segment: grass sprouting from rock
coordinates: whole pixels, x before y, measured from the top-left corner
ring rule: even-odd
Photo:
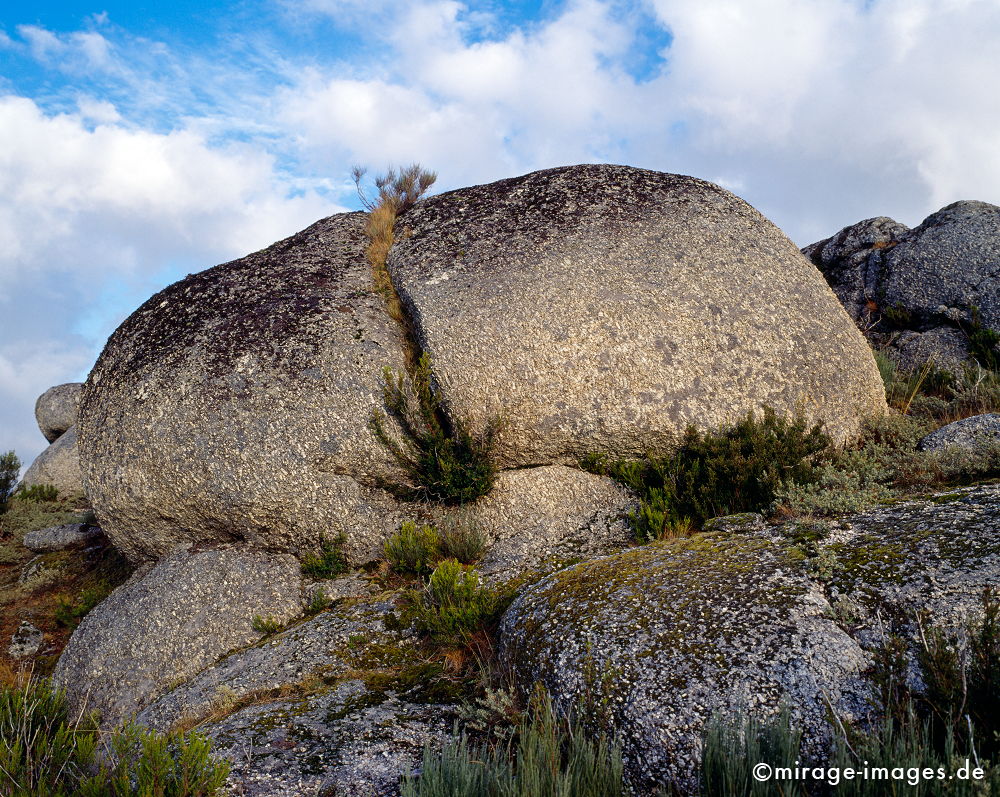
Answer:
[[[303,574],[316,579],[331,579],[346,572],[348,568],[348,563],[343,551],[343,547],[346,542],[346,536],[342,533],[335,538],[323,540],[319,554],[308,554],[302,558],[301,569]]]
[[[426,748],[420,777],[405,777],[402,786],[402,797],[451,797],[457,795],[477,795],[489,797],[619,797],[625,794],[621,748],[606,737],[589,738],[574,721],[558,716],[547,694],[533,699],[533,705],[517,730],[515,743],[477,746],[464,736],[455,737],[439,754]]]
[[[468,503],[486,495],[493,486],[496,476],[493,449],[497,428],[492,423],[479,435],[472,434],[460,421],[447,419],[441,407],[440,399],[432,385],[430,359],[426,354],[421,355],[409,379],[386,368],[383,375],[383,393],[386,410],[399,426],[402,435],[399,439],[390,433],[384,414],[376,410],[369,421],[372,432],[409,476],[411,484],[382,484],[400,497],[416,500],[424,499],[450,504]]]

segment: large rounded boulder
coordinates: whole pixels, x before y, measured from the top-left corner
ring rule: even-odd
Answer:
[[[574,461],[593,451],[629,456],[669,448],[686,426],[718,427],[768,405],[787,415],[799,411],[826,422],[827,431],[839,441],[856,434],[860,417],[883,411],[883,388],[869,349],[821,277],[783,233],[747,203],[716,185],[695,178],[617,166],[591,165],[553,169],[436,196],[420,203],[404,217],[405,233],[389,255],[389,269],[401,297],[410,310],[417,338],[431,357],[448,408],[478,431],[499,418],[503,430],[501,456],[507,466]]]
[[[836,440],[852,437],[864,416],[885,410],[881,383],[870,350],[818,272],[774,225],[732,193],[693,178],[615,166],[575,166],[451,192],[421,202],[401,216],[387,266],[407,317],[401,325],[388,315],[365,258],[364,214],[335,215],[261,252],[189,277],[151,298],[114,333],[85,386],[80,411],[81,459],[87,491],[110,538],[133,559],[160,556],[178,542],[241,539],[265,549],[299,552],[343,531],[353,560],[377,554],[381,540],[419,509],[400,502],[379,485],[403,478],[392,456],[372,433],[369,419],[383,404],[383,370],[402,372],[416,345],[428,353],[443,412],[475,433],[499,423],[495,457],[500,468],[572,463],[591,451],[623,456],[669,450],[685,427],[714,428],[766,406],[823,421]]]
[[[382,298],[370,289],[371,273],[364,256],[363,213],[333,216],[266,250],[183,279],[152,297],[115,331],[90,375],[81,400],[79,425],[81,461],[87,493],[110,539],[132,559],[157,558],[179,543],[244,540],[258,548],[298,552],[349,531],[349,544],[362,553],[377,550],[378,543],[402,522],[388,493],[371,486],[381,477],[393,477],[393,459],[368,430],[370,414],[382,402],[382,368],[403,369],[402,333],[385,312]]]
[[[40,430],[48,442],[53,443],[76,423],[78,406],[81,391],[83,387],[82,383],[66,383],[49,388],[37,399],[35,407],[35,416]]]

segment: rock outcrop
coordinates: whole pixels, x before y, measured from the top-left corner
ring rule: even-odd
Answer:
[[[37,399],[35,407],[35,416],[40,430],[48,442],[52,443],[69,429],[76,424],[80,394],[83,387],[83,383],[68,383],[51,387]]]
[[[818,274],[780,231],[744,202],[715,185],[687,177],[614,166],[576,166],[455,191],[422,201],[401,218],[387,265],[417,342],[428,354],[445,415],[476,432],[500,420],[496,459],[503,468],[574,463],[583,455],[600,450],[618,457],[670,449],[685,426],[716,427],[765,406],[822,420],[837,440],[856,434],[861,418],[884,410],[881,382],[867,346]],[[366,262],[362,213],[331,217],[261,252],[189,277],[154,296],[114,332],[85,386],[80,411],[81,458],[87,492],[110,539],[133,560],[157,558],[180,542],[243,541],[253,547],[300,553],[343,531],[349,558],[358,563],[377,556],[382,540],[421,510],[396,501],[379,484],[400,479],[397,464],[368,428],[371,413],[383,405],[382,372],[387,366],[401,373],[409,351],[404,331],[386,312]]]
[[[98,541],[103,537],[103,532],[99,527],[85,523],[80,524],[69,524],[32,531],[25,534],[23,543],[26,548],[38,553],[52,552],[81,546]]]
[[[940,209],[912,230],[885,217],[862,221],[802,250],[822,271],[842,303],[877,346],[890,345],[906,368],[921,365],[929,358],[948,371],[960,372],[959,362],[974,354],[968,344],[970,335],[980,326],[1000,333],[1000,284],[995,277],[1000,270],[1000,207],[979,201],[960,201]]]
[[[821,589],[806,576],[801,566],[780,542],[762,537],[717,533],[661,544],[654,544],[559,571],[522,594],[509,609],[501,629],[501,662],[514,668],[524,685],[540,680],[564,708],[571,709],[587,692],[608,706],[611,724],[621,732],[626,765],[633,782],[643,795],[669,780],[684,787],[693,787],[703,724],[715,712],[731,717],[747,710],[766,716],[787,700],[813,751],[824,740],[829,699],[842,716],[857,717],[867,691],[859,676],[869,661],[860,646],[830,618],[832,611]]]
[[[66,495],[83,493],[83,487],[78,446],[77,427],[73,426],[42,452],[27,469],[21,483],[25,487],[37,485],[51,485],[57,488],[60,493]]]
[[[923,451],[938,451],[954,446],[971,451],[990,444],[1000,445],[1000,414],[988,413],[965,418],[946,425],[925,436],[917,446]]]
[[[563,569],[525,591],[508,610],[501,629],[501,659],[515,670],[524,686],[540,679],[566,708],[587,693],[609,707],[612,723],[622,734],[628,772],[641,792],[667,780],[692,788],[704,721],[716,710],[729,717],[746,709],[759,716],[773,715],[785,700],[805,734],[807,752],[822,754],[826,741],[830,706],[842,717],[865,717],[872,688],[863,676],[873,651],[885,643],[887,632],[903,633],[916,644],[923,626],[961,628],[982,614],[982,592],[1000,579],[1000,485],[985,485],[884,507],[845,519],[834,526],[803,528],[798,521],[748,534],[708,533],[689,539],[656,544]]]
[[[163,692],[188,679],[229,651],[259,640],[262,634],[253,627],[255,616],[283,624],[301,613],[301,580],[298,563],[291,555],[232,549],[198,550],[191,545],[178,548],[150,569],[141,570],[88,614],[74,633],[57,664],[53,681],[65,690],[73,707],[99,711],[104,725],[111,727],[141,710]]]

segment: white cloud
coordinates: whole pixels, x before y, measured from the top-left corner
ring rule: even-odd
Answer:
[[[22,458],[38,452],[45,441],[32,431],[34,399],[53,384],[78,379],[88,369],[106,334],[168,273],[196,271],[264,246],[338,209],[311,189],[288,196],[297,186],[277,173],[272,157],[258,147],[241,144],[214,147],[198,134],[183,129],[162,135],[116,123],[116,111],[110,104],[81,99],[79,114],[46,114],[30,98],[0,96],[0,420],[1,450],[17,445]],[[103,301],[106,305],[100,318],[87,320],[89,310]],[[79,326],[82,318],[98,337],[86,336]]]

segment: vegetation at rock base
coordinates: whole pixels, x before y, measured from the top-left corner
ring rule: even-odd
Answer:
[[[477,632],[496,626],[513,596],[505,590],[496,590],[481,584],[477,572],[453,560],[444,560],[436,566],[422,590],[411,594],[411,615],[417,629],[436,644],[458,646],[465,644]]]
[[[609,462],[603,457],[590,457],[581,464],[587,470],[609,476],[636,492],[640,499],[640,508],[630,516],[637,540],[647,542],[699,527],[708,518],[769,508],[784,483],[808,484],[815,479],[811,458],[830,447],[831,442],[819,423],[810,427],[803,418],[783,419],[768,407],[758,419],[752,412],[739,422],[716,432],[703,433],[691,426],[687,429],[676,452],[671,456]]]
[[[133,567],[109,542],[99,537],[85,549],[36,554],[23,546],[23,538],[27,532],[64,524],[93,522],[93,514],[83,496],[67,494],[50,501],[24,500],[18,492],[9,502],[8,512],[0,516],[0,639],[8,640],[23,620],[27,620],[43,632],[44,642],[40,651],[30,659],[10,659],[6,643],[0,646],[0,685],[14,683],[16,670],[27,665],[43,676],[49,672],[72,631],[93,607],[131,574]]]
[[[377,410],[371,415],[370,424],[371,431],[409,476],[412,484],[385,484],[381,485],[401,498],[439,501],[446,504],[460,504],[473,501],[489,492],[496,478],[496,466],[492,455],[498,424],[489,424],[481,434],[473,435],[459,420],[449,420],[442,410],[439,397],[432,386],[430,358],[422,354],[408,379],[386,367],[383,376],[383,394],[387,412],[399,426],[403,436],[398,439],[390,433],[384,414]]]
[[[18,499],[26,501],[47,502],[55,501],[58,497],[59,491],[54,485],[46,484],[38,484],[20,488],[14,493]]]
[[[442,797],[454,795],[481,795],[485,797],[560,797],[567,794],[576,797],[617,797],[625,794],[621,749],[607,737],[589,738],[573,720],[558,716],[547,694],[536,693],[528,712],[518,728],[514,740],[504,743],[480,746],[472,743],[465,735],[456,736],[439,754],[428,747],[425,751],[420,777],[404,777],[401,794],[405,797]]]
[[[331,579],[348,571],[348,563],[343,551],[343,546],[347,540],[346,536],[342,533],[331,540],[324,540],[321,544],[321,550],[319,554],[308,554],[303,557],[301,565],[302,574],[318,579]]]
[[[472,564],[481,557],[486,543],[485,539],[474,525],[466,522],[456,521],[446,523],[441,530],[431,524],[419,526],[410,520],[402,524],[399,531],[383,544],[384,556],[390,568],[396,573],[417,576],[429,575],[436,564],[444,560],[452,559],[464,564]]]
[[[6,513],[8,506],[8,502],[14,490],[18,477],[21,465],[20,461],[13,450],[11,450],[0,456],[0,514]]]
[[[828,760],[810,761],[801,749],[801,734],[791,723],[786,709],[774,720],[764,722],[746,717],[712,718],[704,733],[700,778],[703,797],[736,797],[772,795],[850,795],[860,797],[902,793],[963,796],[996,794],[1000,788],[1000,665],[1000,603],[989,589],[983,596],[983,619],[958,633],[935,627],[923,628],[916,656],[924,689],[913,691],[907,676],[909,644],[900,636],[890,635],[876,652],[870,674],[878,692],[877,710],[881,720],[868,731],[832,720],[831,733],[834,743]],[[820,778],[759,782],[752,777],[752,766],[763,762],[775,767],[822,767],[829,775]],[[949,777],[966,765],[984,770],[983,779]],[[848,767],[884,774],[842,780],[838,774]],[[935,774],[931,777],[915,775],[926,770]]]
[[[208,797],[218,791],[228,775],[229,764],[211,759],[209,742],[198,734],[158,734],[130,726],[119,729],[102,742],[95,720],[89,716],[74,717],[69,711],[64,696],[43,680],[28,678],[18,685],[0,687],[0,793],[8,797],[173,797]]]

